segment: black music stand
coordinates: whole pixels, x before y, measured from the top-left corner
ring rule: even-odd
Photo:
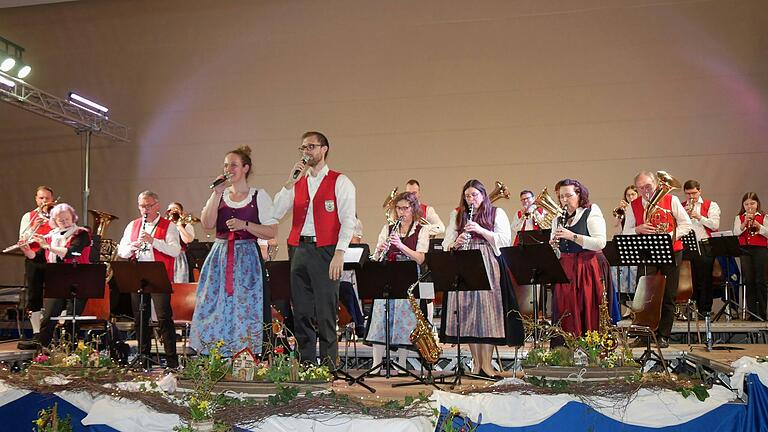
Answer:
[[[684,255],[693,256],[701,256],[701,251],[698,240],[696,236],[695,231],[692,230],[687,234],[679,239],[683,242],[684,250]]]
[[[449,252],[433,252],[425,255],[427,262],[432,272],[435,292],[445,292],[444,302],[448,301],[447,293],[454,292],[455,296],[456,322],[455,326],[457,346],[457,363],[455,373],[439,377],[444,385],[446,378],[455,377],[450,387],[452,389],[457,385],[461,385],[461,376],[470,376],[474,378],[495,381],[495,379],[467,373],[461,360],[461,326],[460,291],[487,291],[491,290],[481,250],[458,250]],[[444,316],[448,312],[444,309]]]
[[[290,261],[268,261],[264,263],[266,276],[269,287],[270,304],[282,315],[284,321],[284,325],[293,333],[292,312],[290,306],[291,295],[290,282]],[[273,332],[269,331],[270,335]]]
[[[718,321],[724,314],[726,317],[726,321],[730,321],[734,317],[738,318],[740,309],[744,319],[748,314],[757,320],[762,321],[764,320],[760,317],[747,309],[746,303],[743,307],[731,297],[738,292],[738,287],[734,290],[730,278],[730,257],[740,257],[743,253],[738,240],[737,236],[731,235],[729,236],[713,236],[708,239],[708,251],[710,255],[714,257],[721,256],[726,257],[725,281],[724,292],[725,300],[723,305],[715,315],[713,321]]]
[[[613,237],[617,245],[621,265],[638,266],[644,266],[644,274],[648,275],[646,266],[655,266],[658,273],[660,265],[674,264],[674,255],[672,237],[668,234],[661,234],[631,235],[617,235]],[[637,326],[633,325],[628,328],[628,333],[646,338],[646,351],[640,359],[642,363],[650,359],[652,355],[656,355],[666,371],[666,362],[656,340],[655,332],[646,326]],[[651,341],[656,343],[658,353],[652,352]]]
[[[421,378],[392,360],[390,354],[391,338],[389,320],[391,304],[389,300],[396,299],[407,300],[407,290],[413,283],[418,281],[418,273],[416,261],[396,261],[384,262],[366,261],[359,272],[358,277],[361,282],[359,288],[359,294],[361,299],[381,299],[385,301],[385,321],[384,325],[385,335],[385,358],[378,364],[374,365],[353,380],[352,384],[358,383],[368,388],[372,392],[376,391],[368,387],[362,382],[367,375],[374,370],[385,367],[387,379],[391,378],[391,368],[395,368],[417,379]]]
[[[534,287],[534,294],[536,293],[542,284],[549,284],[568,283],[569,279],[565,273],[553,248],[548,241],[544,243],[526,244],[522,241],[518,246],[501,248],[501,252],[504,256],[516,281],[526,281]],[[534,295],[533,300],[534,317],[533,324],[533,342],[534,348],[538,348],[539,338],[538,330],[539,324],[537,295]]]
[[[45,268],[44,287],[44,298],[72,299],[73,305],[73,312],[72,317],[51,317],[52,320],[72,320],[72,342],[76,344],[76,322],[82,317],[77,317],[77,300],[80,299],[85,301],[90,298],[103,298],[106,276],[106,266],[102,264],[88,264],[48,263]]]
[[[127,293],[135,293],[139,295],[139,311],[138,354],[130,366],[134,367],[138,365],[140,369],[145,369],[144,365],[153,362],[146,354],[142,353],[142,346],[144,331],[144,311],[144,294],[172,294],[172,287],[165,266],[162,262],[146,262],[116,261],[111,263],[113,271],[113,278],[120,292]]]

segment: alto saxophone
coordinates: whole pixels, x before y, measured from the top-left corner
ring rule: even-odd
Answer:
[[[442,353],[442,348],[438,343],[433,333],[431,324],[427,321],[422,312],[417,301],[413,295],[413,290],[419,284],[419,280],[410,286],[407,291],[408,299],[409,304],[416,318],[416,326],[410,334],[409,338],[411,342],[417,349],[420,354],[425,361],[430,364],[436,364]]]

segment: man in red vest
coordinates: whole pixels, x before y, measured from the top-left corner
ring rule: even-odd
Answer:
[[[657,331],[657,340],[660,347],[667,347],[675,315],[675,305],[679,276],[679,266],[682,259],[683,244],[680,239],[691,230],[691,223],[688,215],[677,197],[668,193],[657,205],[663,210],[660,222],[666,223],[667,231],[673,238],[674,263],[656,266],[646,266],[646,272],[642,268],[638,268],[638,275],[651,274],[658,271],[666,277],[666,281],[660,321]],[[659,185],[654,173],[643,171],[636,175],[634,182],[641,198],[632,201],[630,211],[626,212],[623,234],[628,235],[637,234],[641,235],[657,233],[657,227],[650,223],[645,222],[645,208]]]
[[[512,231],[515,235],[514,246],[520,245],[520,232],[540,230],[539,223],[543,219],[546,212],[541,208],[535,205],[535,200],[534,193],[529,190],[522,190],[519,195],[521,204],[521,208],[514,215],[511,222],[511,227]]]
[[[158,261],[164,263],[170,282],[173,282],[175,258],[181,253],[180,237],[177,227],[167,219],[160,217],[160,204],[157,193],[147,190],[138,195],[138,209],[141,216],[128,224],[118,246],[118,254],[121,258],[136,260],[140,262]],[[153,293],[148,296],[144,294],[143,340],[139,342],[140,354],[149,355],[150,351],[150,332],[148,328],[150,305],[150,296],[155,309],[166,356],[167,367],[174,369],[178,367],[178,358],[176,352],[176,337],[169,294],[162,293],[158,294]],[[135,328],[137,332],[141,323],[139,310],[140,298],[138,294],[131,293]]]
[[[329,142],[323,133],[312,131],[303,134],[300,150],[304,159],[292,167],[288,180],[274,198],[275,218],[280,219],[292,208],[293,218],[288,240],[291,269],[291,290],[294,319],[294,330],[299,348],[301,361],[315,363],[317,356],[316,344],[319,338],[319,359],[333,369],[337,365],[338,350],[336,328],[338,310],[339,280],[342,272],[344,254],[353,236],[355,225],[355,187],[346,176],[328,168],[326,161],[329,150]]]
[[[682,187],[688,199],[683,204],[691,219],[693,230],[698,240],[710,237],[711,232],[718,231],[720,222],[720,208],[716,202],[701,198],[701,187],[699,182],[695,180],[687,180]],[[711,312],[713,300],[712,283],[712,274],[714,262],[714,257],[696,254],[691,254],[690,258],[693,280],[693,299],[696,301],[699,313]]]
[[[34,349],[39,348],[38,339],[41,326],[43,299],[43,288],[45,264],[45,256],[39,244],[31,242],[30,247],[37,253],[33,259],[25,258],[25,281],[27,292],[27,304],[30,314],[30,321],[33,332],[33,340],[19,341],[18,349]],[[47,186],[40,186],[36,189],[35,196],[36,208],[24,214],[20,222],[19,233],[20,241],[30,237],[33,231],[41,236],[49,233],[51,229],[43,208],[54,202],[53,189]]]
[[[433,207],[421,201],[420,188],[420,183],[415,179],[409,179],[405,186],[405,192],[414,193],[421,204],[422,215],[429,224],[428,228],[430,237],[434,237],[445,233],[445,226]]]

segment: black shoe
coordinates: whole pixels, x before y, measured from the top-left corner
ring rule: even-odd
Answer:
[[[366,331],[366,327],[364,326],[356,326],[354,332],[357,337],[361,339],[364,338]]]
[[[17,345],[17,349],[22,350],[37,350],[42,346],[36,338],[32,338],[34,339],[18,341]]]
[[[660,348],[666,348],[670,346],[668,338],[664,337],[659,337],[657,340],[657,346]]]
[[[167,355],[166,358],[166,367],[169,369],[177,369],[179,368],[179,364],[178,357],[177,355]]]

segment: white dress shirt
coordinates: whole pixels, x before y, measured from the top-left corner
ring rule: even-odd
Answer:
[[[508,217],[502,208],[496,208],[496,215],[493,230],[493,235],[489,242],[496,256],[501,255],[500,248],[507,247],[512,245],[512,237],[511,226]],[[458,236],[456,221],[457,210],[453,209],[449,216],[449,224],[446,230],[446,234],[442,244],[443,250],[447,251],[457,238]]]
[[[671,212],[676,221],[677,225],[675,232],[675,236],[673,239],[680,239],[691,231],[692,225],[689,217],[677,196],[672,195],[671,202]],[[636,221],[635,219],[634,212],[630,203],[625,214],[625,225],[622,234],[629,235],[637,234],[635,231],[635,227],[644,223],[643,221]],[[643,208],[646,208],[648,203],[644,197],[637,199],[641,199]]]
[[[514,235],[521,231],[531,231],[535,229],[534,222],[538,225],[544,217],[546,213],[543,209],[540,213],[539,207],[534,206],[531,217],[523,218],[525,217],[519,217],[518,214],[521,210],[514,213],[511,224],[511,228]]]
[[[178,256],[181,251],[179,231],[175,225],[170,222],[164,239],[155,239],[151,246],[147,251],[132,250],[130,243],[134,223],[142,223],[141,219],[128,224],[125,229],[122,237],[118,246],[118,256],[125,259],[131,258],[135,255],[138,261],[145,262],[156,261],[154,254],[154,248],[169,256],[174,257]],[[147,221],[144,227],[144,231],[148,233],[152,233],[160,219],[159,215],[152,221]]]
[[[338,217],[341,225],[336,246],[336,250],[346,251],[354,233],[355,225],[355,187],[349,178],[342,174],[336,179],[335,190]],[[308,170],[305,174],[307,178],[309,196],[310,200],[308,211],[300,236],[316,236],[314,224],[313,205],[313,200],[319,186],[330,170],[326,164],[315,177],[311,175],[312,170]],[[295,186],[289,190],[284,187],[274,196],[274,217],[279,220],[293,207],[295,192]]]
[[[705,227],[713,231],[719,231],[721,210],[716,202],[712,201],[711,200],[707,218],[702,215],[700,219],[691,218],[692,229],[695,233],[697,239],[703,239],[709,237],[706,231]],[[694,205],[693,210],[697,213],[701,215],[701,207],[704,201],[700,195],[698,200]]]
[[[440,217],[432,206],[426,206],[426,215],[423,217],[428,221],[429,225],[423,228],[427,228],[428,234],[430,236],[436,236],[440,235],[444,233],[446,228]]]
[[[587,220],[587,228],[589,232],[589,236],[577,233],[576,243],[586,250],[595,251],[602,250],[606,244],[606,223],[601,210],[598,205],[593,203],[591,206],[591,210]],[[586,209],[580,207],[576,209],[574,217],[567,222],[564,228],[568,229],[579,222]],[[551,239],[554,239],[555,229],[551,231]]]
[[[30,228],[30,223],[31,221],[30,216],[30,212],[27,212],[22,216],[19,229],[19,238],[22,238],[21,237],[28,228]]]

